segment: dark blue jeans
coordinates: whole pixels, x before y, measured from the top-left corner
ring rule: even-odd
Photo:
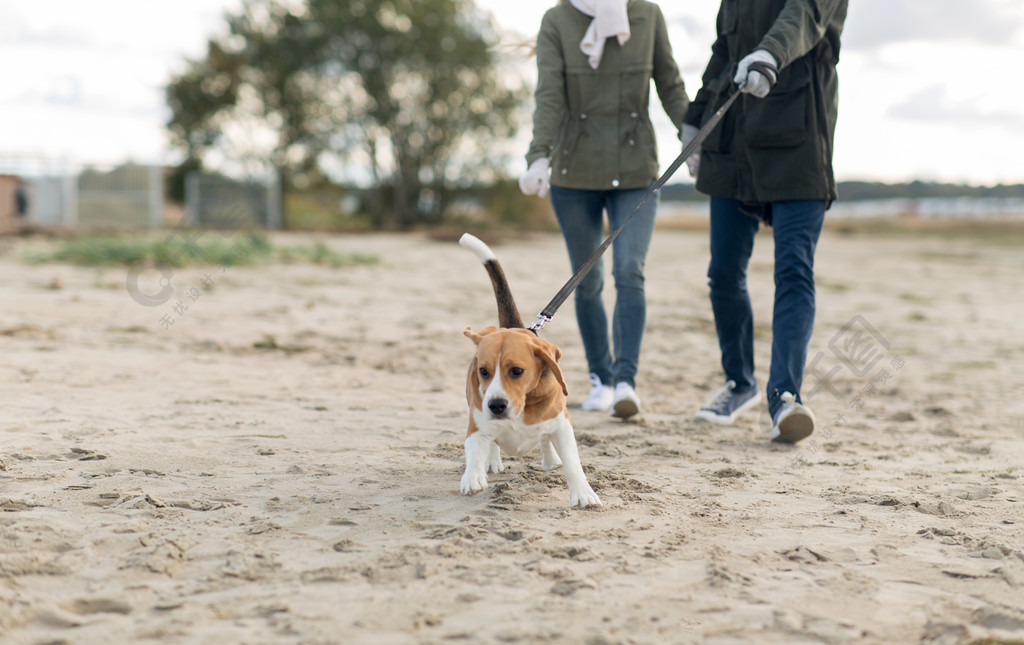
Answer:
[[[614,347],[614,360],[609,340],[608,319],[602,297],[604,281],[603,261],[599,261],[575,290],[576,315],[590,372],[596,374],[604,385],[612,385],[623,381],[634,387],[646,315],[646,302],[644,290],[644,263],[653,233],[658,198],[656,194],[636,214],[612,244],[612,273],[615,283],[616,297],[612,319],[611,341]],[[604,240],[604,211],[608,213],[609,226],[614,230],[629,217],[648,189],[594,190],[569,189],[553,186],[549,195],[564,237],[573,271],[583,264]]]
[[[754,338],[753,314],[746,281],[747,270],[759,224],[763,221],[771,223],[775,244],[775,293],[772,326],[772,354],[767,390],[769,411],[774,416],[781,404],[780,397],[783,392],[793,393],[798,401],[815,314],[814,254],[825,216],[825,201],[783,201],[766,204],[747,204],[732,199],[710,198],[710,236],[711,260],[708,273],[711,300],[726,379],[736,381],[737,390],[756,387],[753,346]]]

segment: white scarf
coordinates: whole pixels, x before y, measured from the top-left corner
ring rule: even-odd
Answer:
[[[580,45],[581,51],[588,56],[588,62],[593,69],[597,69],[601,60],[606,40],[611,37],[617,37],[619,44],[623,44],[630,38],[630,30],[626,7],[628,0],[570,0],[572,5],[581,12],[594,18],[588,28]]]

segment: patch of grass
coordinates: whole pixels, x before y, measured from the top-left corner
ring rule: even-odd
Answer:
[[[993,361],[989,361],[977,360],[975,361],[960,361],[954,363],[950,366],[956,369],[995,369],[999,366]]]
[[[954,474],[981,475],[986,475],[1000,477],[1015,477],[1014,473],[1019,469],[1015,467],[1008,467],[1001,469],[984,469],[974,470],[958,469],[951,471]],[[935,474],[948,474],[944,471],[929,471]]]
[[[230,437],[235,438],[257,438],[280,439],[287,439],[286,435],[282,434],[275,435],[267,434],[238,434],[236,435],[229,435]]]
[[[942,262],[961,262],[974,264],[983,259],[984,255],[979,252],[962,252],[925,251],[915,254],[918,258],[925,261]]]
[[[660,230],[665,230],[689,232],[697,232],[706,233],[709,229],[709,220],[707,217],[691,216],[674,216],[656,220],[656,228]]]
[[[287,262],[307,262],[336,268],[379,263],[379,257],[364,253],[339,253],[320,240],[308,246],[275,246],[268,236],[260,232],[235,233],[234,234],[196,231],[192,233],[174,233],[161,236],[130,234],[117,235],[109,234],[83,235],[64,241],[54,250],[33,255],[29,260],[36,263],[53,262],[65,262],[81,266],[98,267],[129,266],[144,264],[178,268],[193,265],[246,266],[275,261]]]
[[[943,219],[904,217],[888,217],[884,218],[848,219],[826,219],[825,230],[843,235],[877,237],[902,237],[982,241],[1004,246],[1015,246],[1024,244],[1024,219],[965,219]]]
[[[341,203],[346,194],[343,190],[333,188],[322,188],[306,191],[287,191],[284,200],[284,224],[286,229],[296,231],[341,231],[352,232],[373,230],[373,223],[370,217],[360,214],[346,214],[342,212]]]
[[[853,288],[851,284],[837,281],[831,281],[824,279],[816,279],[816,286],[824,290],[840,294],[849,292]]]
[[[911,303],[926,305],[934,302],[935,298],[915,293],[901,293],[899,296],[900,299]]]
[[[280,247],[277,252],[277,259],[283,262],[292,262],[303,261],[335,268],[363,265],[373,265],[379,263],[379,258],[373,255],[361,253],[340,253],[332,249],[322,241],[317,241],[308,247]]]
[[[273,245],[263,233],[243,233],[228,237],[207,233],[187,239],[181,235],[168,235],[158,238],[140,235],[85,235],[68,240],[54,251],[33,256],[31,260],[37,262],[55,261],[97,267],[144,264],[175,267],[183,267],[196,264],[209,264],[223,266],[251,265],[269,258],[273,250]]]

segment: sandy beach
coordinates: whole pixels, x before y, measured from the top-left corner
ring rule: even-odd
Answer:
[[[340,268],[303,263],[176,269],[173,298],[158,307],[143,307],[127,295],[125,269],[29,263],[22,258],[54,241],[8,237],[0,240],[0,380],[0,641],[6,645],[145,643],[225,644],[616,643],[1006,643],[1024,640],[1024,258],[1020,245],[964,236],[867,236],[825,232],[817,255],[818,310],[804,397],[819,419],[816,435],[794,447],[769,443],[767,412],[749,412],[730,428],[695,422],[692,414],[723,379],[707,294],[705,232],[665,229],[657,232],[648,261],[648,323],[637,386],[644,413],[628,423],[578,408],[589,386],[571,298],[541,335],[560,346],[581,458],[603,507],[571,511],[562,471],[541,471],[539,457],[511,459],[483,494],[459,495],[466,421],[465,373],[473,348],[461,331],[496,323],[489,280],[474,256],[450,239],[391,234],[322,237],[336,252],[372,254],[380,262]],[[494,244],[527,320],[546,303],[570,273],[561,237],[539,233]],[[762,230],[749,274],[757,322],[757,377],[767,379],[773,286],[771,236]],[[310,236],[279,234],[275,244],[308,243]]]

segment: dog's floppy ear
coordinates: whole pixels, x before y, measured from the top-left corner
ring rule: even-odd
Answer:
[[[478,370],[478,361],[475,355],[469,367],[467,383],[467,399],[471,405],[473,401],[472,397],[473,393],[478,392],[480,385]]]
[[[558,362],[561,356],[561,350],[555,345],[539,338],[535,338],[533,343],[535,355],[541,359],[547,366],[555,377],[561,387],[563,394],[568,395],[568,391]]]
[[[483,337],[498,330],[498,328],[494,326],[490,326],[483,329],[479,332],[473,332],[469,326],[464,328],[463,334],[472,340],[475,344],[479,344]]]

